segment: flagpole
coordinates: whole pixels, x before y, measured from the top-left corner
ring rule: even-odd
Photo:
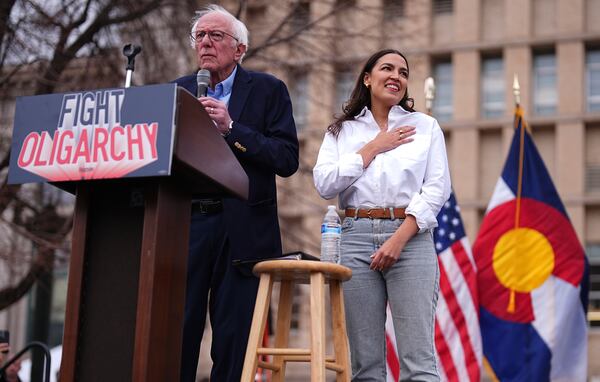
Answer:
[[[524,129],[521,123],[519,152],[518,173],[518,177],[516,201],[515,225],[515,229],[518,229],[520,225],[520,206],[522,190],[523,169],[524,153]],[[520,88],[517,74],[514,74],[513,87],[513,93],[515,101],[515,116],[514,127],[518,129],[520,121],[522,124],[522,113],[520,109]]]
[[[514,128],[520,128],[519,156],[518,167],[518,176],[517,181],[516,200],[515,219],[514,230],[519,229],[520,225],[521,201],[524,164],[524,151],[525,127],[523,126],[522,115],[520,104],[520,88],[517,75],[515,72],[513,82],[513,93],[515,101],[515,107]],[[512,313],[516,312],[515,292],[512,288],[510,291],[509,300],[507,308],[507,312]]]
[[[515,72],[513,80],[513,92],[515,103],[517,107],[520,105],[520,87],[517,74]]]

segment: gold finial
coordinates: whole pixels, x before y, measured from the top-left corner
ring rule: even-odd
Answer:
[[[513,91],[515,102],[516,105],[520,105],[520,87],[517,74],[515,72],[514,76],[513,85]]]
[[[432,106],[433,101],[435,96],[435,85],[434,80],[432,77],[428,77],[427,79],[426,77],[424,84],[425,102],[426,110],[428,114],[431,114]]]

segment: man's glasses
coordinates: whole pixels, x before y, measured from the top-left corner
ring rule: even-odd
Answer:
[[[238,38],[226,32],[218,30],[214,30],[210,31],[199,30],[192,34],[191,38],[196,42],[202,41],[203,38],[208,35],[209,39],[214,42],[219,42],[223,40],[226,35],[232,38],[237,42],[239,42]]]

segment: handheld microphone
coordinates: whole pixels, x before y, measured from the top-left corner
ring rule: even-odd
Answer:
[[[203,97],[207,95],[207,93],[210,81],[210,73],[211,72],[206,69],[200,69],[197,74],[197,83],[198,87],[197,92],[197,97]]]

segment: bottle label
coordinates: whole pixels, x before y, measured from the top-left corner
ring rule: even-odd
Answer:
[[[341,226],[339,225],[334,225],[322,224],[321,227],[321,234],[341,234]]]

